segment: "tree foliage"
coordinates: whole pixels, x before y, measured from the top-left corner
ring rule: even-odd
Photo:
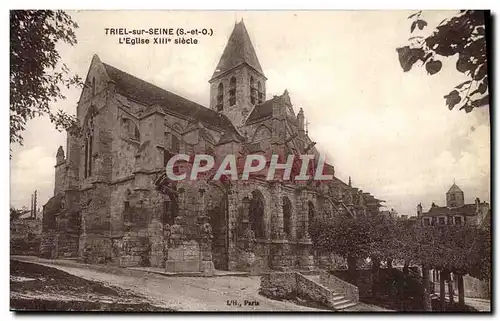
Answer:
[[[457,55],[456,70],[470,77],[467,81],[457,84],[448,94],[444,96],[446,104],[450,110],[456,107],[469,112],[478,107],[488,106],[489,102],[487,69],[488,71],[486,40],[485,11],[463,10],[451,18],[443,20],[429,36],[413,36],[409,38],[409,45],[396,48],[403,71],[408,72],[419,61],[431,76],[441,71],[443,58],[451,57]],[[407,17],[412,21],[410,29],[411,33],[425,28],[427,24],[420,11]]]
[[[371,242],[370,233],[366,218],[355,218],[348,216],[341,215],[332,220],[328,219],[322,219],[316,220],[309,226],[309,233],[314,244],[318,250],[327,251],[334,253],[345,258],[350,256],[358,259],[362,259],[368,257],[370,253]]]
[[[19,209],[17,209],[12,206],[10,208],[10,220],[14,220],[14,221],[18,219],[23,213],[23,211]]]
[[[27,121],[38,116],[48,116],[58,130],[66,129],[73,133],[77,133],[77,123],[75,117],[67,114],[61,110],[55,112],[51,110],[50,105],[56,101],[66,99],[60,88],[67,87],[82,86],[82,80],[76,75],[72,75],[66,65],[60,62],[60,55],[55,47],[59,43],[66,43],[74,46],[77,42],[73,29],[79,27],[68,14],[62,11],[40,10],[11,10],[10,15],[10,143],[23,143],[22,133],[26,128]]]
[[[421,226],[418,221],[396,219],[380,215],[353,218],[349,216],[340,216],[334,219],[322,219],[314,221],[309,230],[311,238],[316,249],[333,253],[346,258],[351,256],[361,260],[369,257],[383,259],[391,258],[410,261],[414,264],[425,265],[439,269],[445,269],[462,274],[470,274],[476,277],[484,279],[489,278],[491,274],[491,234],[489,229],[466,225]]]

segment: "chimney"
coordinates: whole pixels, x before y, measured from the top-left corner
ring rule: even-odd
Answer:
[[[419,218],[422,214],[422,206],[420,202],[417,206],[417,215]]]
[[[33,207],[32,218],[36,218],[37,204],[37,190],[35,190],[34,195],[33,203]]]
[[[34,208],[33,207],[33,193],[31,196],[30,211],[30,217],[33,217]]]

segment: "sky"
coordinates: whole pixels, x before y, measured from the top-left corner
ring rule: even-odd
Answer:
[[[396,48],[407,44],[411,25],[407,18],[412,12],[404,11],[273,11],[235,12],[227,11],[193,12],[171,11],[69,11],[80,27],[75,31],[79,43],[74,46],[58,45],[61,59],[72,71],[85,78],[93,54],[99,54],[100,60],[207,107],[209,103],[209,80],[218,62],[235,22],[243,19],[267,79],[267,99],[288,89],[295,111],[303,108],[309,127],[309,135],[320,151],[328,155],[328,161],[335,166],[336,176],[345,181],[351,176],[353,185],[385,201],[388,209],[393,208],[401,214],[415,215],[417,203],[422,203],[425,212],[433,202],[445,206],[445,193],[454,181],[463,189],[466,203],[472,203],[476,197],[490,202],[490,141],[489,110],[485,108],[468,113],[457,110],[449,111],[442,97],[467,78],[455,70],[456,57],[445,60],[442,71],[430,77],[423,68],[416,67],[404,74],[399,64]],[[55,155],[59,144],[66,150],[66,134],[55,130],[47,117],[29,120],[24,136],[24,146],[12,145],[11,174],[11,205],[16,207],[29,206],[32,192],[38,189],[38,205],[43,205],[53,195]],[[119,45],[117,36],[106,35],[105,28],[160,28],[213,28],[213,37],[199,37],[197,45]],[[68,99],[53,104],[53,110],[61,109],[75,115],[80,90],[64,90]],[[454,11],[430,11],[423,14],[431,29],[443,19],[452,15]]]

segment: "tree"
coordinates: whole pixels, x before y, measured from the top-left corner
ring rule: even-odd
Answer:
[[[71,75],[66,65],[60,63],[60,56],[56,48],[56,43],[66,43],[74,46],[77,42],[73,29],[79,27],[68,14],[62,11],[40,10],[11,10],[10,15],[10,142],[22,144],[23,140],[22,133],[26,128],[27,121],[38,116],[48,116],[59,131],[65,129],[72,133],[78,133],[78,127],[76,118],[60,110],[55,112],[49,107],[52,103],[66,98],[61,91],[62,86],[69,88],[76,86],[82,86],[82,79],[76,75]]]
[[[469,274],[483,278],[489,278],[491,270],[491,235],[489,230],[467,225],[458,226],[452,225],[443,225],[445,226],[421,227],[417,239],[419,246],[414,254],[420,261],[423,266],[426,265],[440,270],[440,286],[441,304],[443,311],[445,307],[445,285],[444,281],[449,279],[450,272],[459,276],[459,303],[464,304],[463,281],[462,275]]]
[[[317,219],[309,226],[309,233],[315,249],[336,254],[347,259],[348,265],[348,273],[354,281],[356,275],[356,263],[358,259],[363,259],[369,257],[371,244],[369,229],[366,218],[362,217],[354,218],[350,216],[341,215],[333,219]]]
[[[466,81],[456,85],[448,94],[444,96],[446,104],[450,110],[456,107],[467,112],[471,111],[475,108],[489,105],[488,82],[487,69],[488,71],[486,40],[487,36],[486,21],[486,11],[463,10],[451,18],[443,20],[428,37],[420,36],[413,36],[408,39],[410,44],[396,49],[399,56],[399,61],[404,72],[408,72],[419,60],[431,76],[441,71],[443,58],[451,57],[457,55],[456,69],[470,78]],[[411,34],[417,30],[422,30],[427,26],[427,22],[422,18],[422,12],[420,11],[407,17],[412,21],[410,29]]]
[[[395,247],[397,241],[396,232],[396,223],[394,218],[378,214],[369,215],[365,218],[367,227],[369,232],[370,248],[370,254],[372,266],[372,296],[376,297],[378,295],[378,291],[380,287],[380,264],[383,259],[390,260],[398,255],[397,250]]]
[[[17,220],[23,213],[23,211],[15,208],[11,206],[10,209],[10,220],[13,221]]]

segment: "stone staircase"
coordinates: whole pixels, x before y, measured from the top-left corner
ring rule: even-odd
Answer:
[[[357,287],[328,274],[324,271],[319,271],[319,273],[310,273],[307,275],[294,271],[286,272],[273,272],[262,275],[261,278],[260,294],[273,299],[292,299],[297,298],[323,305],[334,311],[341,311],[356,306],[359,300],[358,290]]]
[[[331,302],[331,307],[335,310],[339,311],[356,306],[358,304],[357,303],[341,294],[336,292],[331,289],[330,290],[333,294]],[[318,284],[319,285],[321,285],[319,272],[317,273],[312,273],[308,275],[304,275],[306,278]]]

